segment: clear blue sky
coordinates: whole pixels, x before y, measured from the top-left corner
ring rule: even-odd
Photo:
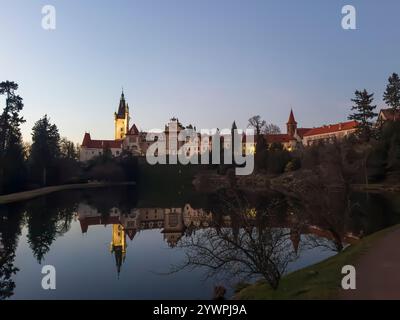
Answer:
[[[396,0],[337,0],[272,1],[216,0],[159,0],[127,1],[73,0],[53,1],[0,0],[0,80],[12,80],[18,82],[25,105],[23,113],[27,121],[23,128],[24,138],[28,141],[33,123],[46,113],[58,125],[61,135],[80,142],[86,130],[95,138],[113,138],[113,113],[117,107],[122,85],[131,108],[132,119],[141,129],[162,128],[169,118],[176,115],[184,124],[193,123],[199,128],[230,127],[233,120],[237,121],[239,127],[245,127],[250,116],[260,114],[263,118],[284,128],[291,106],[300,126],[314,126],[346,120],[349,110],[350,100],[355,90],[365,88],[375,93],[377,105],[382,106],[382,95],[389,73],[400,72],[400,1]],[[41,7],[46,4],[54,5],[57,10],[57,30],[47,32],[41,28]],[[341,29],[341,7],[346,4],[353,4],[357,10],[357,31]]]

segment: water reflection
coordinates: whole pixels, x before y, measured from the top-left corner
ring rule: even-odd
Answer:
[[[337,252],[364,235],[399,222],[399,199],[393,196],[353,194],[347,195],[331,193],[328,197],[320,194],[317,199],[306,198],[300,201],[277,195],[243,194],[228,189],[201,202],[191,199],[186,202],[169,206],[154,199],[138,199],[135,190],[124,188],[119,190],[74,191],[56,194],[23,203],[0,207],[0,299],[11,298],[16,288],[15,275],[26,272],[29,265],[16,265],[15,261],[22,230],[24,230],[24,238],[38,264],[42,264],[51,250],[56,239],[71,233],[71,225],[78,225],[82,234],[105,232],[93,226],[112,226],[107,230],[110,246],[104,246],[102,250],[111,252],[115,260],[115,272],[119,275],[123,269],[126,258],[138,235],[147,230],[155,230],[161,233],[167,246],[183,254],[172,261],[173,271],[200,267],[205,275],[213,277],[219,274],[240,279],[256,275],[264,277],[273,286],[277,286],[281,277],[291,265],[310,249],[319,248]],[[165,262],[164,270],[170,270],[171,262]],[[142,206],[154,202],[157,206]],[[92,253],[86,252],[89,259]],[[126,298],[131,297],[127,291]],[[75,259],[71,253],[70,259]]]

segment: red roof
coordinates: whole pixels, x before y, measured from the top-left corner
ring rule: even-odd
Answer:
[[[283,143],[290,142],[294,138],[287,134],[267,134],[265,136],[267,143]]]
[[[96,225],[103,225],[116,224],[120,224],[120,222],[119,217],[115,216],[113,216],[103,217],[99,215],[99,216],[86,217],[83,219],[79,219],[80,224],[82,233],[86,233],[88,229],[89,226]]]
[[[304,138],[303,137],[307,132],[311,130],[311,128],[297,128],[296,131],[300,138]]]
[[[100,149],[107,148],[121,148],[122,146],[122,140],[92,140],[90,135],[89,133],[85,133],[83,141],[81,146],[83,147],[90,148]]]
[[[392,111],[394,110],[390,108],[388,109],[383,109],[380,111],[384,116],[386,120],[393,121],[396,119],[396,120],[400,120],[400,112],[398,109],[396,112]]]
[[[139,131],[134,123],[133,125],[130,130],[129,130],[127,134],[130,135],[139,135]]]
[[[327,125],[320,127],[314,128],[305,133],[304,136],[310,136],[331,133],[354,129],[358,126],[356,121],[348,121],[350,122],[346,122],[335,124]]]

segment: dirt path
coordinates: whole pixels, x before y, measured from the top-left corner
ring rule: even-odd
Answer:
[[[360,258],[355,266],[356,270],[356,290],[350,290],[344,291],[341,295],[341,299],[400,299],[400,227],[387,234],[380,239]]]

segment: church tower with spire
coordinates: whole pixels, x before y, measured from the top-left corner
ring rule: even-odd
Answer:
[[[287,134],[291,137],[293,137],[295,135],[297,128],[297,122],[296,122],[294,117],[293,110],[291,109],[289,118],[287,124]]]
[[[122,92],[119,105],[118,110],[114,115],[115,127],[115,140],[119,140],[124,139],[129,129],[129,107],[125,100],[124,92],[122,90]]]

